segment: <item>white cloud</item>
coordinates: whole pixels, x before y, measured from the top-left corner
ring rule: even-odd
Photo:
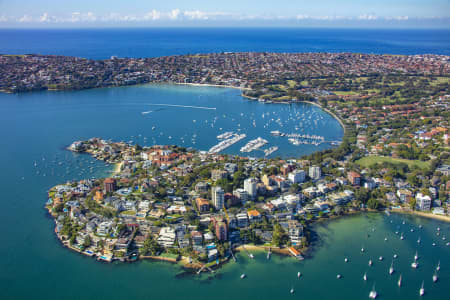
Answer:
[[[334,15],[330,16],[326,15],[320,16],[312,16],[304,14],[300,14],[296,16],[295,19],[300,20],[313,20],[326,21],[345,20],[352,20],[352,17],[346,16],[338,16]]]
[[[117,22],[122,23],[130,22],[131,23],[189,21],[195,22],[196,21],[260,21],[262,22],[267,21],[302,22],[313,21],[330,22],[339,21],[370,22],[375,21],[379,22],[388,21],[399,21],[397,22],[420,20],[450,19],[443,17],[419,17],[397,16],[378,16],[373,13],[367,13],[356,16],[316,15],[300,14],[288,16],[284,15],[267,14],[259,15],[238,13],[216,12],[212,12],[197,10],[180,10],[178,8],[166,11],[153,10],[136,14],[125,14],[114,12],[103,15],[97,15],[93,12],[82,12],[76,11],[66,15],[52,15],[47,12],[45,12],[40,15],[25,15],[18,17],[0,15],[0,22],[23,23],[79,23],[77,24],[98,22],[109,23]]]
[[[57,22],[70,22],[74,23],[81,22],[93,22],[97,21],[98,18],[96,16],[93,12],[82,13],[78,12],[72,12],[70,17],[65,19],[66,18],[59,18],[53,17],[53,19]]]
[[[383,19],[388,20],[404,21],[410,20],[409,19],[409,17],[407,16],[396,16],[392,17],[386,17]]]
[[[298,20],[301,20],[310,19],[310,16],[308,15],[302,14],[300,14],[296,16],[297,21]]]
[[[50,22],[50,18],[47,12],[46,12],[41,16],[39,18],[39,22]]]
[[[32,20],[34,19],[30,16],[26,14],[24,15],[18,19],[16,20],[20,23],[26,23],[34,21]]]
[[[146,15],[145,14],[143,19],[146,20],[157,20],[161,19],[161,12],[159,11],[157,11],[153,9],[153,10],[149,12]]]
[[[197,10],[193,11],[185,11],[184,10],[183,15],[189,19],[194,20],[206,20],[209,18],[207,14],[207,13]]]
[[[358,15],[358,19],[361,20],[376,20],[379,18],[376,15],[372,14],[363,14],[359,16]]]
[[[181,11],[178,9],[173,9],[169,14],[169,18],[172,20],[177,20],[180,15]]]

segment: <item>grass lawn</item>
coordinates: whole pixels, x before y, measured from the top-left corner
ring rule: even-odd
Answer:
[[[290,100],[293,98],[289,96],[282,96],[280,97],[275,98],[272,100],[277,101],[281,101]]]
[[[161,253],[160,256],[166,258],[177,259],[178,257],[178,255],[177,254],[165,253]]]
[[[333,93],[339,96],[352,95],[359,95],[359,93],[352,91],[333,91]]]
[[[435,80],[431,81],[431,85],[436,85],[444,83],[449,83],[450,79],[450,78],[446,77],[437,77]]]
[[[290,88],[294,88],[297,84],[297,82],[293,80],[287,80],[287,82]]]
[[[374,164],[378,163],[387,162],[395,164],[401,163],[405,163],[410,167],[414,166],[414,165],[422,169],[429,168],[430,164],[430,162],[423,161],[417,160],[410,160],[397,158],[378,156],[367,156],[357,161],[356,162],[356,163],[363,167],[368,167]]]
[[[308,86],[309,84],[310,83],[306,80],[304,80],[300,82],[300,85],[304,86]]]

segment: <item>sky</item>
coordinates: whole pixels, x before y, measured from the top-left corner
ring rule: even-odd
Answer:
[[[433,27],[450,28],[450,0],[227,0],[223,1],[205,0],[92,0],[0,0],[0,27],[46,27],[50,28],[69,27],[120,27],[197,26],[201,27],[228,26],[252,26],[335,27]]]

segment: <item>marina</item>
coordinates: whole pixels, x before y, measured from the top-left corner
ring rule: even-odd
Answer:
[[[245,153],[251,152],[255,150],[257,150],[263,146],[268,143],[268,141],[260,137],[257,138],[248,142],[245,146],[241,147],[240,152],[247,152]]]
[[[220,152],[224,150],[243,139],[246,138],[246,134],[237,134],[230,138],[226,139],[217,144],[209,149],[208,153],[211,154],[219,153]]]
[[[270,155],[279,149],[278,146],[273,146],[267,149],[263,150],[266,157]]]

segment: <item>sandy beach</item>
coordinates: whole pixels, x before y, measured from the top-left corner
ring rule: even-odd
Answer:
[[[121,163],[116,163],[113,171],[113,175],[116,175],[120,173],[123,162],[119,162]]]
[[[450,216],[446,215],[440,215],[432,214],[431,212],[429,213],[417,211],[409,211],[401,209],[396,209],[394,208],[390,210],[393,211],[391,212],[406,214],[414,215],[422,217],[430,218],[446,222],[450,222]]]

